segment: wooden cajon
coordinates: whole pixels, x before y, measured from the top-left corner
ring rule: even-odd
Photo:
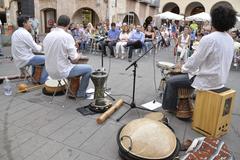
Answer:
[[[217,138],[227,133],[230,126],[232,113],[236,91],[235,91],[231,89],[227,89],[227,90],[221,92],[209,91],[197,91],[197,94],[194,109],[192,127],[195,130],[208,137],[213,137]]]

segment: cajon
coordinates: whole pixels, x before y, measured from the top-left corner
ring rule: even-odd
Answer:
[[[227,133],[230,126],[231,120],[231,116],[233,108],[236,91],[227,88],[223,88],[223,89],[216,91],[197,91],[197,94],[194,109],[192,127],[195,130],[206,136],[214,137],[217,138]]]

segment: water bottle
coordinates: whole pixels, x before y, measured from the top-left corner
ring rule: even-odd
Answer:
[[[10,80],[6,77],[5,76],[4,85],[4,95],[8,96],[12,95],[12,88]]]

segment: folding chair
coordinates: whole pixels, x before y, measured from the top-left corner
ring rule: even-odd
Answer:
[[[21,68],[20,69],[20,73],[21,71],[20,75],[21,73],[20,77],[24,77],[24,81],[27,80],[32,82],[33,83],[37,83],[37,82],[33,77],[30,71],[29,71],[31,67],[30,65],[27,65]]]
[[[70,89],[71,79],[68,80],[64,79],[59,79],[61,80],[57,80],[58,84],[54,91],[52,98],[50,102],[52,105],[55,96],[56,96],[57,91],[59,87],[64,87],[64,85],[66,90],[65,93],[65,97],[62,107],[64,108],[65,106],[68,94],[68,93],[72,93],[74,92]],[[76,95],[72,94],[70,95],[73,96],[73,97],[76,101]],[[61,83],[63,82],[64,84]]]

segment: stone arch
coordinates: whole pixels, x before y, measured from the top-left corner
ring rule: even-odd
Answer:
[[[162,12],[170,11],[171,12],[178,14],[180,13],[180,9],[178,5],[175,3],[171,2],[166,4],[165,5],[163,8]]]
[[[123,23],[132,24],[136,24],[134,25],[140,24],[140,22],[139,18],[135,12],[130,12],[124,17],[123,22]]]
[[[97,13],[92,9],[87,7],[82,7],[84,8],[81,8],[74,13],[72,17],[72,21],[75,23],[82,23],[83,25],[87,25],[88,23],[92,23],[94,27],[95,26],[99,23],[99,17]]]
[[[185,16],[189,16],[203,12],[205,12],[205,8],[202,3],[198,2],[193,2],[189,4],[188,4],[185,10]]]
[[[231,8],[233,8],[232,4],[226,1],[221,1],[216,3],[212,6],[211,10],[216,7],[221,6],[219,5],[227,6]]]
[[[41,25],[42,32],[46,33],[50,32],[51,28],[53,27],[54,23],[56,23],[57,20],[56,15],[57,10],[54,8],[45,8],[40,11],[41,18],[40,18],[42,26]]]

